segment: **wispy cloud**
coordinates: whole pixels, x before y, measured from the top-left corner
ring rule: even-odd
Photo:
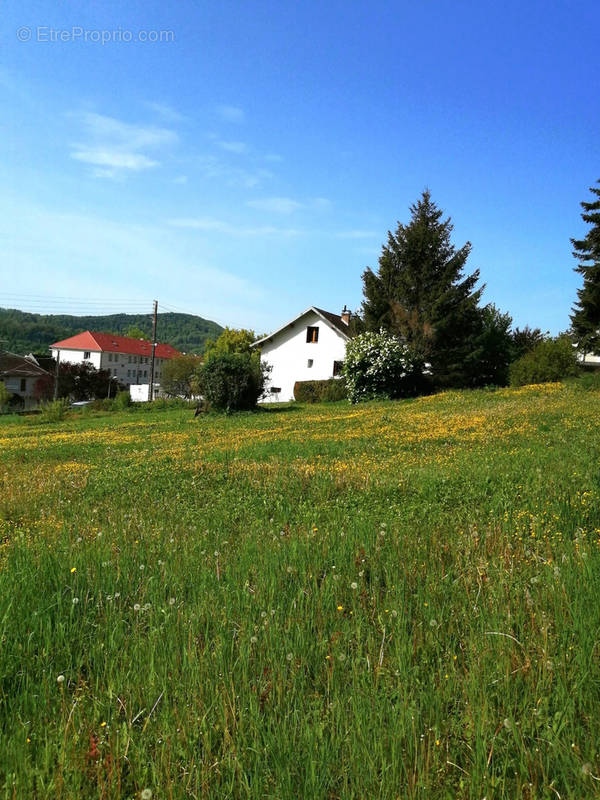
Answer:
[[[111,117],[89,112],[78,116],[88,140],[84,143],[80,142],[72,144],[71,157],[93,167],[93,174],[98,177],[113,177],[158,166],[160,163],[155,157],[148,155],[148,151],[153,152],[177,142],[178,138],[175,132],[167,128],[126,123]]]
[[[173,183],[177,185],[183,185],[187,183],[188,181],[188,176],[186,175],[179,175],[173,179]]]
[[[186,117],[168,105],[156,102],[146,102],[144,105],[151,111],[161,118],[165,123],[175,123],[184,121]]]
[[[341,231],[336,234],[337,238],[344,239],[356,239],[377,238],[381,238],[381,232],[359,229],[351,229],[353,230]]]
[[[205,178],[218,180],[221,183],[231,187],[250,189],[257,187],[260,183],[267,179],[272,178],[272,174],[269,170],[263,169],[246,169],[226,163],[216,155],[205,155],[198,158],[195,162],[195,164],[203,174]]]
[[[268,197],[247,201],[246,205],[251,208],[269,213],[284,214],[290,214],[297,210],[304,209],[322,211],[331,208],[331,203],[328,199],[320,197],[309,199],[305,201],[300,201],[285,197]]]
[[[236,123],[242,123],[245,119],[245,112],[239,107],[231,105],[222,104],[222,105],[217,106],[216,111],[217,115],[224,121]]]
[[[291,236],[301,235],[302,231],[291,228],[280,228],[273,226],[241,226],[233,224],[229,222],[209,217],[189,217],[187,218],[177,218],[169,220],[168,223],[171,227],[225,234],[229,236],[239,236],[243,237],[250,236],[272,235]]]
[[[303,204],[290,198],[284,197],[268,197],[265,198],[247,201],[246,205],[251,208],[270,213],[285,214],[289,214],[304,207]]]
[[[239,141],[219,141],[218,143],[221,148],[226,151],[238,154],[242,154],[247,152],[248,148],[245,142]]]

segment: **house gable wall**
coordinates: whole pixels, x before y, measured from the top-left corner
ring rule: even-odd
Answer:
[[[338,331],[315,312],[310,311],[301,317],[275,335],[271,341],[267,340],[261,346],[261,360],[272,366],[272,371],[269,378],[267,391],[272,387],[279,387],[282,391],[277,394],[268,393],[266,401],[288,401],[294,399],[293,389],[296,381],[317,380],[327,379],[333,377],[334,361],[343,361],[345,354],[346,340]],[[319,328],[318,341],[315,343],[306,342],[308,326]],[[313,362],[311,367],[308,366],[309,358]]]

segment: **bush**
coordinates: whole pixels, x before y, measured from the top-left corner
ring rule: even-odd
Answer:
[[[54,401],[42,403],[41,408],[41,421],[47,423],[53,423],[61,421],[64,417],[68,406],[68,401],[65,399],[59,399]]]
[[[303,381],[297,381],[294,385],[294,396],[297,401],[309,403],[324,402],[334,402],[345,399],[347,395],[345,382],[343,378],[332,378],[325,380]]]
[[[10,392],[6,388],[4,383],[0,380],[0,412],[2,412],[8,405],[10,397]]]
[[[129,408],[132,404],[130,393],[129,391],[119,391],[116,396],[114,400],[114,408],[118,410],[125,410]]]
[[[259,354],[222,352],[209,355],[201,366],[198,371],[200,393],[210,408],[228,411],[249,410],[255,407],[258,400],[263,396],[265,381],[269,368],[260,362]]]
[[[550,339],[539,342],[535,347],[512,364],[510,368],[510,386],[518,386],[557,381],[578,375],[580,370],[576,358],[575,348],[567,337],[563,336],[555,339]]]
[[[347,345],[343,371],[346,383],[348,397],[352,403],[364,400],[378,398],[396,398],[415,394],[416,388],[422,380],[423,370],[419,368],[411,356],[408,348],[401,340],[381,330],[380,332],[366,332],[350,340]]]

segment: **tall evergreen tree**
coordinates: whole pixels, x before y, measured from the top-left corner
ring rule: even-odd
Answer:
[[[580,348],[585,352],[598,352],[600,348],[600,187],[591,187],[590,190],[598,199],[588,202],[580,202],[583,209],[581,217],[590,227],[584,239],[571,239],[573,254],[579,263],[574,269],[583,276],[583,287],[577,291],[578,299],[574,307],[571,317],[573,332]]]
[[[451,241],[452,226],[450,218],[442,219],[443,211],[437,207],[426,189],[418,201],[410,207],[411,219],[407,225],[399,223],[395,233],[388,232],[388,242],[383,247],[376,274],[369,268],[363,273],[364,297],[362,308],[365,325],[370,330],[385,329],[400,335],[408,344],[417,359],[431,364],[433,381],[439,386],[456,386],[476,384],[480,357],[478,341],[482,331],[482,315],[478,305],[483,288],[475,289],[479,276],[478,270],[465,277],[464,268],[471,249],[469,241],[457,250]]]

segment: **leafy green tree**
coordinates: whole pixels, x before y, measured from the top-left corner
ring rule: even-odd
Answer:
[[[171,396],[189,398],[199,393],[198,386],[198,379],[197,374],[202,362],[200,357],[192,355],[184,355],[179,357],[173,358],[167,361],[163,367],[161,381],[161,386],[165,393]]]
[[[564,335],[553,339],[545,339],[511,365],[510,370],[510,383],[514,386],[560,381],[565,378],[577,376],[580,371],[572,341],[568,336]]]
[[[570,239],[574,249],[573,254],[579,263],[575,271],[583,276],[583,285],[577,292],[577,300],[571,316],[573,333],[580,349],[584,352],[597,352],[600,348],[600,187],[591,187],[590,191],[598,198],[591,202],[581,201],[583,211],[581,215],[584,222],[591,226],[583,239]]]
[[[536,347],[545,337],[540,328],[531,329],[527,324],[523,329],[515,328],[512,334],[512,350],[511,361],[515,361]]]
[[[452,225],[450,219],[442,219],[443,213],[431,199],[429,191],[424,191],[420,199],[410,207],[411,221],[405,225],[399,222],[395,233],[388,232],[388,242],[383,247],[377,272],[367,268],[363,275],[364,297],[362,309],[365,326],[373,332],[382,328],[400,336],[410,348],[414,359],[422,364],[430,363],[434,383],[439,387],[469,385],[477,371],[477,338],[481,333],[481,317],[478,305],[482,290],[475,288],[479,278],[478,270],[465,277],[464,270],[471,248],[469,241],[457,250],[451,241]]]
[[[127,389],[124,385],[113,381],[108,370],[96,370],[90,363],[84,362],[76,364],[64,363],[59,364],[58,393],[58,398],[68,398],[73,401],[80,401],[108,397],[110,385],[112,392]]]
[[[507,313],[503,313],[492,304],[488,304],[480,311],[481,331],[476,341],[475,360],[473,379],[473,384],[483,386],[487,385],[506,386],[509,380],[509,366],[512,360],[513,348],[513,342],[511,333],[512,317]]]
[[[150,336],[150,332],[146,333],[139,327],[135,325],[131,325],[126,331],[125,336],[132,338],[139,339],[143,339],[147,340]]]
[[[199,389],[209,408],[226,411],[247,410],[253,409],[264,392],[265,382],[270,368],[258,360],[254,353],[242,352],[214,352],[208,355],[198,371]]]
[[[251,351],[251,345],[257,338],[254,331],[246,329],[237,329],[226,327],[216,340],[209,339],[206,343],[205,348],[205,356],[207,357],[213,354],[236,353],[253,353],[257,351]]]

